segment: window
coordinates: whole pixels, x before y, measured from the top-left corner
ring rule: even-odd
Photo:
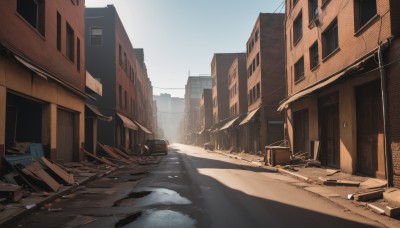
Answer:
[[[123,86],[119,85],[119,92],[118,90],[119,94],[119,95],[118,99],[119,97],[118,101],[121,108],[122,106],[122,87]]]
[[[66,26],[66,54],[67,58],[73,62],[74,62],[74,31],[71,26],[67,23]]]
[[[336,20],[323,32],[322,36],[323,44],[323,58],[325,58],[335,51],[338,47],[338,31],[337,22]]]
[[[124,91],[124,107],[127,111],[127,91]]]
[[[294,44],[298,43],[302,36],[302,13],[300,13],[295,20],[293,26],[293,38]]]
[[[292,7],[294,7],[298,2],[298,0],[292,0]]]
[[[318,18],[318,0],[310,0],[308,1],[309,5],[309,19],[310,23],[316,19]]]
[[[354,3],[354,7],[355,13],[354,11],[355,17],[355,30],[357,31],[373,18],[377,13],[376,0],[356,0]]]
[[[256,42],[257,42],[259,38],[259,29],[257,29],[255,33],[255,39],[254,37],[255,41]]]
[[[120,44],[119,45],[119,49],[117,50],[119,50],[118,54],[119,60],[119,65],[122,66],[122,48]]]
[[[309,51],[310,55],[310,69],[313,69],[319,65],[319,60],[318,45],[318,41],[317,41],[310,47]]]
[[[257,93],[257,99],[260,98],[260,83],[257,83],[256,89]]]
[[[44,11],[44,1],[42,0],[17,0],[17,11],[25,20],[27,22],[40,33],[43,35],[45,34],[44,25],[45,14]]]
[[[304,57],[301,57],[295,64],[294,66],[295,70],[295,74],[294,77],[295,75],[294,79],[295,77],[295,82],[299,80],[304,77]]]
[[[57,48],[60,52],[61,50],[61,16],[59,12],[57,12],[57,42],[56,40],[57,44]]]
[[[256,66],[259,66],[260,60],[260,56],[259,51],[256,56]]]
[[[103,29],[101,28],[91,28],[91,45],[93,46],[98,45],[102,45],[103,43]]]
[[[81,39],[77,38],[77,69],[79,73],[80,71],[80,51],[81,53],[80,48],[80,40]]]

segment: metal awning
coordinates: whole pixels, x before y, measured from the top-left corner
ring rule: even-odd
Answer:
[[[364,59],[355,64],[352,65],[345,68],[340,71],[333,74],[319,81],[318,81],[311,85],[293,94],[289,97],[284,100],[279,106],[277,111],[281,111],[286,108],[287,108],[288,104],[315,91],[332,83],[340,78],[344,75],[357,70],[360,69],[360,66],[370,59],[374,57],[375,52],[371,53],[373,54],[369,54],[364,57]]]
[[[112,116],[106,116],[102,114],[96,106],[89,104],[85,104],[86,108],[90,110],[97,118],[98,119],[109,122],[110,121],[113,119]]]
[[[143,131],[148,134],[152,134],[152,132],[148,129],[136,121],[133,122],[135,122],[138,127],[139,125],[139,128]]]
[[[138,130],[138,126],[132,121],[128,118],[117,112],[117,116],[122,120],[124,127],[134,130]]]
[[[247,115],[239,125],[243,125],[250,121],[259,110],[260,108],[261,107],[257,108],[248,113]]]
[[[228,122],[222,127],[218,130],[223,130],[227,129],[233,125],[239,118],[240,116],[234,118]]]

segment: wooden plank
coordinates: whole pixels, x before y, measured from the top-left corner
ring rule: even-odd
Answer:
[[[313,155],[314,155],[313,159],[316,160],[318,159],[319,155],[320,145],[320,141],[314,141]]]
[[[67,183],[67,184],[72,185],[74,184],[74,178],[73,174],[71,174],[65,171],[58,166],[54,164],[50,161],[45,158],[46,157],[41,157],[42,162],[51,170]]]
[[[128,159],[129,161],[131,158],[131,157],[117,148],[112,148],[114,152],[118,154],[124,158]]]
[[[98,146],[111,157],[117,159],[119,159],[122,158],[110,150],[105,147],[105,146],[100,143],[98,143]]]
[[[33,162],[32,164],[24,168],[23,171],[27,173],[28,175],[39,178],[41,180],[47,185],[55,192],[57,192],[61,185],[55,180],[47,173],[43,170],[41,166],[37,162]]]
[[[90,153],[83,149],[82,150],[83,152],[90,157],[91,157],[105,164],[112,166],[117,167],[117,165],[108,160],[104,158],[99,157]]]

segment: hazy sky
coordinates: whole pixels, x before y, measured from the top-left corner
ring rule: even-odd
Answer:
[[[191,76],[210,75],[210,64],[214,53],[245,52],[246,48],[246,42],[252,30],[259,13],[273,12],[279,7],[278,11],[285,12],[280,6],[284,0],[86,0],[85,7],[104,7],[109,4],[114,5],[129,36],[134,48],[144,48],[145,60],[148,70],[148,74],[152,82],[154,94],[169,93],[173,96],[184,97],[184,89],[158,89],[161,88],[184,88],[189,72]]]

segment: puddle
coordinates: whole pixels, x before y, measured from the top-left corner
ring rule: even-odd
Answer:
[[[158,188],[146,188],[142,190],[147,192],[149,191],[152,193],[137,200],[136,201],[134,205],[138,207],[151,205],[158,204],[189,204],[192,202],[187,199],[187,198],[180,196],[176,191],[168,190],[170,189]]]
[[[167,159],[171,160],[178,160],[180,158],[174,157],[171,157]]]
[[[126,207],[130,206],[134,204],[134,200],[132,199],[136,199],[144,197],[152,193],[153,192],[147,191],[143,191],[141,192],[133,192],[128,195],[128,196],[117,201],[113,204],[113,207]]]
[[[168,176],[169,179],[176,178],[178,178],[178,176]]]
[[[134,221],[142,215],[142,212],[138,212],[134,214],[132,214],[130,215],[121,220],[117,223],[115,225],[116,228],[122,227],[133,222]]]
[[[170,210],[148,210],[142,212],[141,216],[130,223],[129,224],[125,223],[124,227],[133,227],[137,228],[146,227],[169,227],[173,228],[178,227],[183,227],[187,228],[194,227],[196,222],[187,215],[177,212]]]

